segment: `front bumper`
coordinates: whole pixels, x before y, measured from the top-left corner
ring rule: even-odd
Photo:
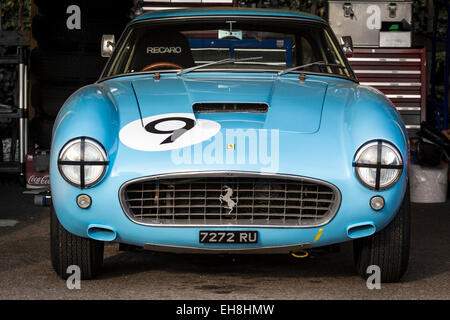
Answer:
[[[168,225],[156,226],[141,225],[131,221],[124,211],[119,200],[119,189],[124,183],[137,177],[111,176],[94,188],[81,190],[65,183],[56,173],[52,177],[52,195],[54,208],[61,223],[68,231],[79,236],[105,241],[111,241],[144,247],[148,249],[163,251],[221,253],[225,252],[244,253],[272,252],[276,253],[293,251],[304,248],[317,247],[339,243],[370,235],[384,228],[393,218],[401,205],[407,184],[407,177],[405,169],[398,183],[388,190],[380,191],[368,190],[359,183],[354,176],[347,179],[337,179],[333,181],[328,181],[338,188],[341,194],[341,201],[339,209],[331,221],[324,225],[313,227],[285,227],[281,226],[273,227],[231,226],[225,225],[212,227],[207,225],[201,226],[172,226]],[[257,230],[259,239],[257,244],[207,244],[199,243],[199,232],[203,230],[228,230]],[[88,194],[92,199],[92,205],[87,209],[80,209],[76,204],[76,196],[82,193]],[[385,200],[385,207],[379,211],[375,211],[369,207],[369,200],[376,195],[381,195]]]

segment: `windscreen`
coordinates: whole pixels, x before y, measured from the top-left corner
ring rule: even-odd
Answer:
[[[333,38],[323,23],[304,23],[298,22],[282,23],[265,18],[257,19],[219,19],[199,21],[179,20],[175,23],[166,22],[154,23],[139,23],[130,27],[123,37],[102,77],[109,77],[122,74],[160,70],[184,69],[205,64],[210,64],[205,68],[198,68],[195,72],[209,70],[231,72],[248,71],[273,72],[317,62],[322,63],[298,69],[303,72],[322,73],[347,77],[354,77]],[[219,60],[235,58],[235,62],[212,64]]]

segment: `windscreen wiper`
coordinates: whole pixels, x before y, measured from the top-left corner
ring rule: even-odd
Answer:
[[[177,76],[180,76],[190,72],[201,68],[210,66],[214,65],[218,65],[222,64],[240,62],[249,61],[262,59],[263,57],[259,56],[261,57],[254,57],[235,59],[237,58],[229,58],[217,61],[207,63],[192,67],[184,69],[181,70],[177,72]]]
[[[317,65],[331,67],[336,67],[344,69],[346,69],[346,67],[340,64],[335,64],[327,63],[324,61],[317,61],[311,63],[294,67],[285,69],[278,72],[278,76],[280,76],[287,73],[301,69],[311,66]]]

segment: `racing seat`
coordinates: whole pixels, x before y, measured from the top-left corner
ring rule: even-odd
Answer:
[[[154,30],[151,37],[142,37],[136,44],[135,50],[136,50],[135,58],[133,62],[135,72],[141,71],[152,64],[164,62],[178,65],[184,68],[193,67],[195,64],[188,40],[184,35],[176,31],[160,30]]]

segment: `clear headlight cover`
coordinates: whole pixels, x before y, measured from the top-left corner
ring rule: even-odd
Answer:
[[[62,149],[59,156],[58,163],[59,170],[64,179],[71,184],[80,188],[85,188],[93,186],[101,180],[105,173],[107,165],[108,165],[106,153],[101,145],[97,142],[88,138],[76,138],[76,139],[69,141]]]
[[[379,140],[369,142],[362,146],[357,152],[355,156],[354,166],[357,177],[361,182],[362,184],[371,189],[378,190],[384,190],[390,188],[397,182],[401,175],[403,168],[403,161],[401,156],[396,147],[385,141]]]

